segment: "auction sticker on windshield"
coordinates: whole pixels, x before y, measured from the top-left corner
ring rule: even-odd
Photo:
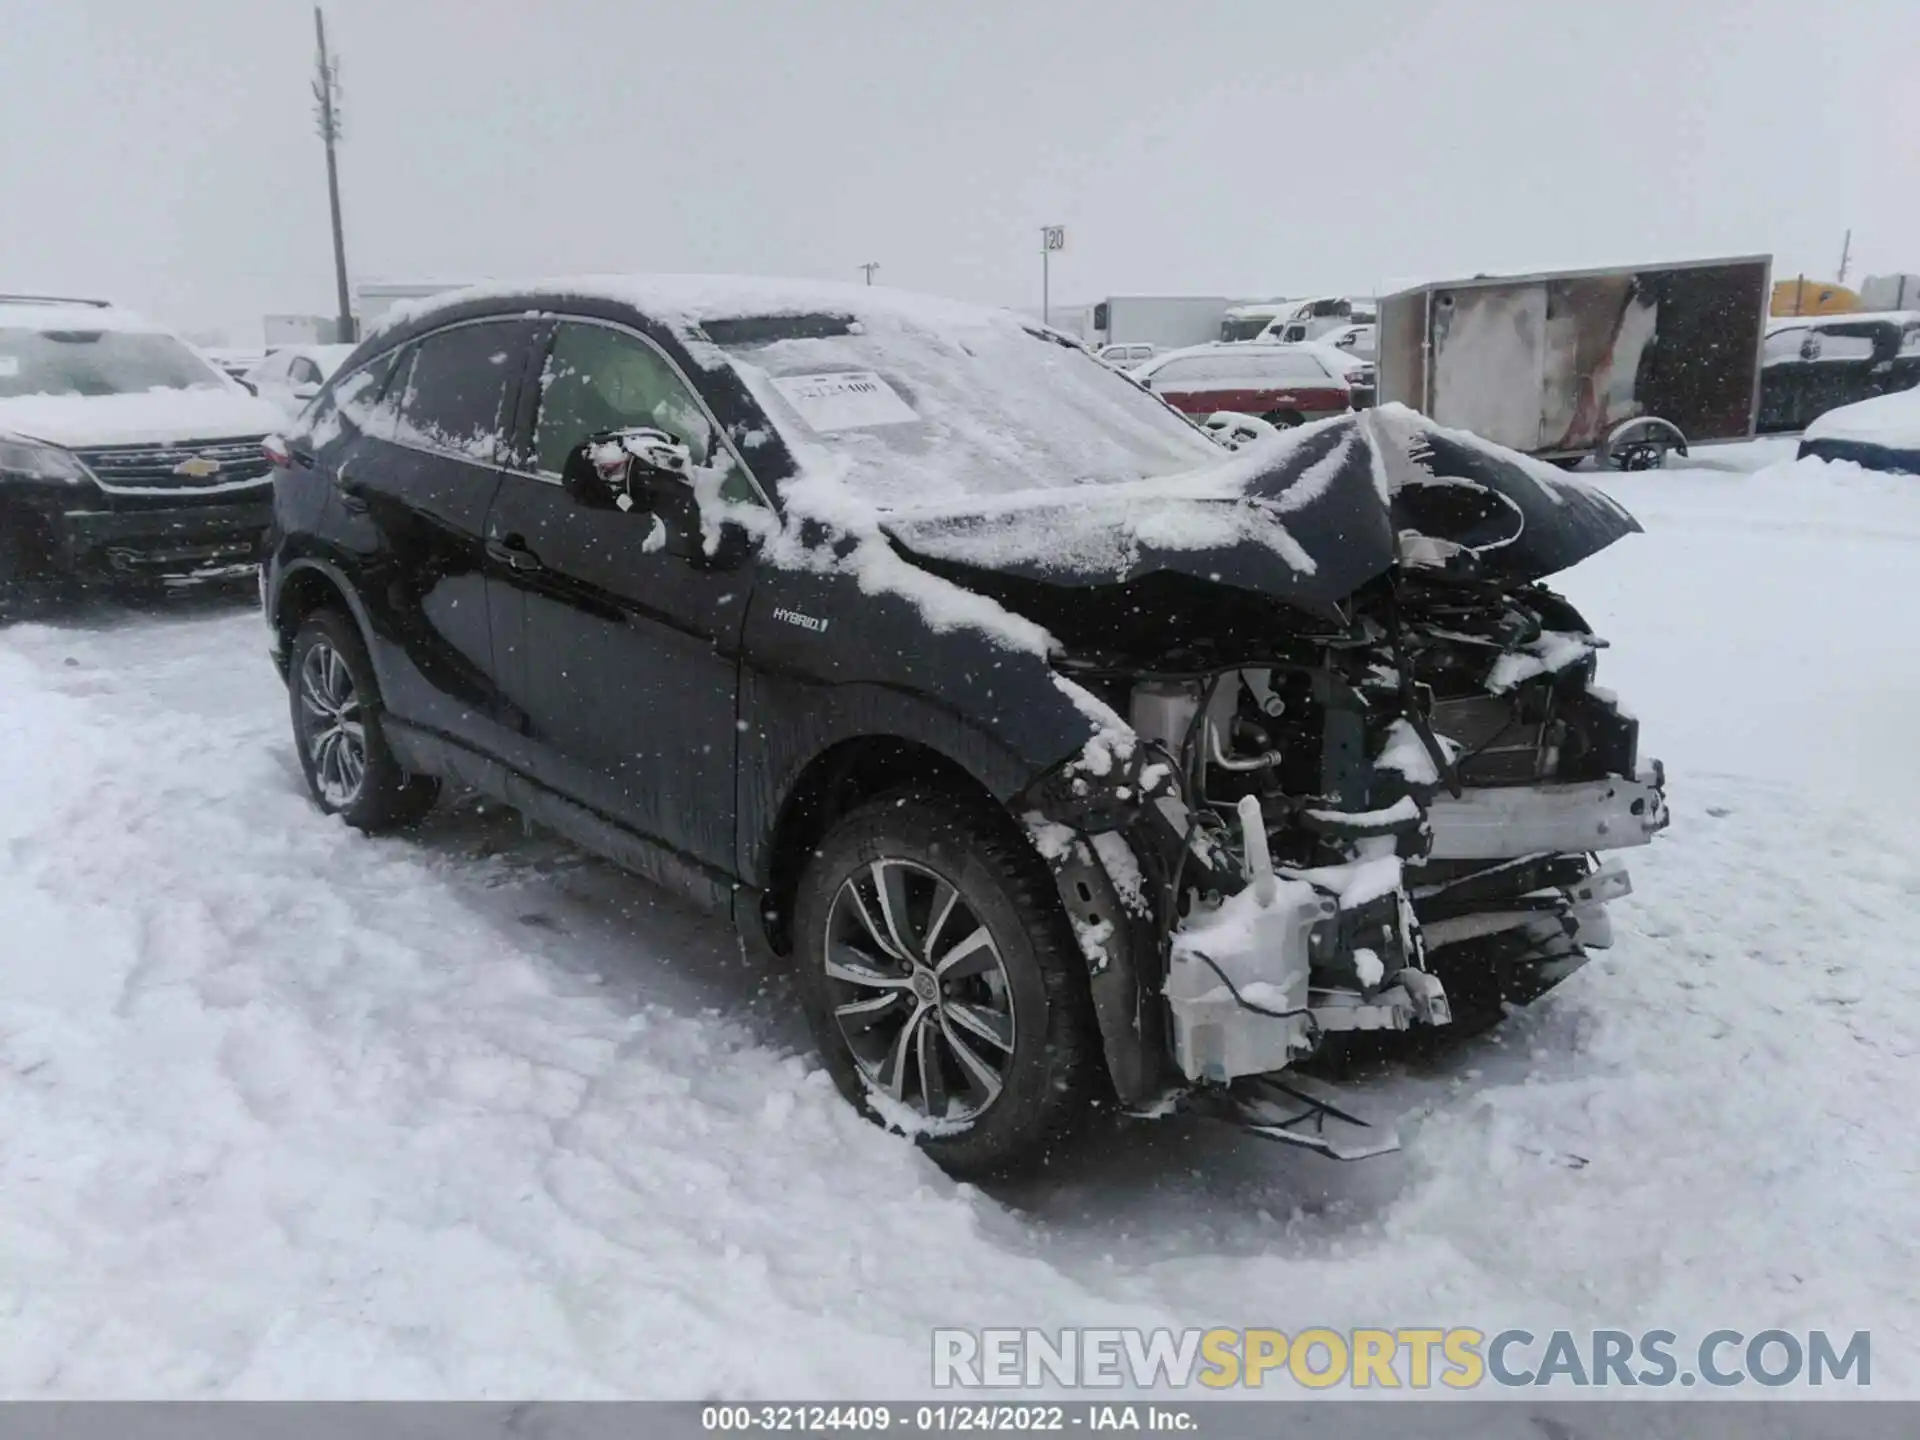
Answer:
[[[826,372],[773,378],[773,385],[811,429],[819,433],[914,422],[920,417],[881,376],[873,372]]]

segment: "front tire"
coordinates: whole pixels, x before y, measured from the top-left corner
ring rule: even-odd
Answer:
[[[373,670],[359,631],[350,619],[333,610],[320,610],[304,621],[292,644],[288,674],[291,716],[299,760],[311,794],[322,810],[367,833],[382,833],[413,825],[432,807],[440,788],[434,778],[408,775],[390,748],[382,730],[383,711]]]
[[[0,502],[0,614],[6,614],[25,601],[52,576],[52,567],[43,530],[31,512]]]
[[[908,789],[884,796],[843,817],[820,844],[801,879],[795,912],[799,994],[827,1069],[855,1107],[884,1125],[913,1134],[932,1159],[958,1178],[982,1178],[1031,1168],[1078,1125],[1097,1081],[1100,1051],[1084,966],[1046,867],[1011,826],[938,795]]]

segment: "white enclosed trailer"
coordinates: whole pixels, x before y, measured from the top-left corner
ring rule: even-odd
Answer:
[[[1514,449],[1560,461],[1593,454],[1604,464],[1645,469],[1697,442],[1745,439],[1753,436],[1770,290],[1771,256],[1749,256],[1668,264],[1471,279],[1418,286],[1380,301],[1377,352],[1379,402],[1405,404],[1445,426],[1465,430]]]
[[[1163,348],[1181,348],[1216,340],[1222,316],[1233,302],[1228,296],[1113,296],[1094,304],[1085,335],[1090,344],[1100,345],[1125,342],[1150,343]]]

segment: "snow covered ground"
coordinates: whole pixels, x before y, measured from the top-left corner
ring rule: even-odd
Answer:
[[[1044,1180],[989,1194],[951,1183],[907,1145],[856,1120],[810,1063],[785,980],[742,959],[726,931],[502,814],[443,808],[420,839],[368,841],[321,817],[303,799],[260,621],[233,597],[90,610],[0,631],[0,1396],[876,1396],[922,1391],[934,1325],[1411,1325],[1872,1330],[1874,1394],[1919,1394],[1920,1044],[1920,484],[1808,462],[1608,478],[1649,527],[1562,580],[1613,644],[1601,674],[1643,718],[1645,751],[1668,761],[1676,823],[1655,847],[1628,855],[1638,893],[1616,908],[1619,946],[1497,1034],[1363,1079],[1367,1107],[1414,1112],[1404,1154],[1345,1167],[1184,1120],[1103,1133]]]

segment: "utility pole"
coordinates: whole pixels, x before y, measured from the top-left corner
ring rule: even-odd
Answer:
[[[871,286],[873,282],[873,275],[880,267],[879,262],[868,262],[856,267],[864,272],[866,285]]]
[[[336,284],[337,316],[337,343],[349,343],[357,338],[349,293],[337,169],[336,146],[340,132],[338,63],[329,53],[321,8],[316,4],[314,11],[317,45],[316,73],[312,88],[316,104],[316,121],[325,149]]]
[[[1845,284],[1850,258],[1851,231],[1850,227],[1845,233],[1845,237],[1843,241],[1843,249],[1837,276],[1837,283],[1841,285]]]

